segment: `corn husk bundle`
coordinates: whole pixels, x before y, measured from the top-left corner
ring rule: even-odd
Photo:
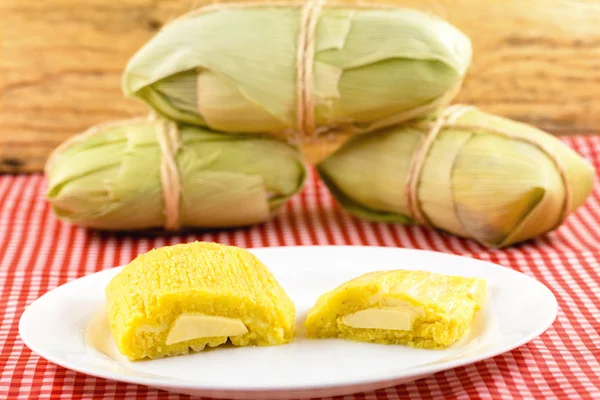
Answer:
[[[241,226],[264,222],[289,198],[302,188],[306,174],[301,154],[297,148],[284,142],[262,137],[215,133],[199,127],[178,126],[173,122],[152,118],[101,124],[80,135],[73,137],[54,151],[45,167],[48,186],[47,197],[58,218],[80,225],[105,230],[134,230],[163,227],[169,230],[177,230],[181,227],[210,228]]]
[[[471,238],[487,246],[501,247],[533,238],[557,228],[569,214],[583,203],[591,191],[594,177],[593,168],[581,157],[558,139],[530,126],[488,114],[474,108],[459,105],[453,106],[435,116],[409,125],[390,128],[374,134],[356,136],[348,141],[332,155],[318,165],[319,173],[335,197],[348,212],[369,220],[395,222],[406,224],[417,223],[432,226],[466,238]]]
[[[123,74],[123,93],[143,100],[160,119],[137,120],[98,126],[66,142],[51,156],[46,169],[49,185],[48,197],[58,217],[80,225],[108,230],[129,230],[159,227],[177,231],[182,226],[216,228],[262,223],[302,187],[306,175],[299,147],[313,160],[330,156],[318,164],[319,173],[336,198],[348,212],[370,220],[429,225],[497,248],[532,238],[554,229],[590,194],[593,172],[589,164],[555,138],[532,127],[497,117],[463,106],[448,106],[459,90],[471,61],[471,45],[468,38],[449,23],[418,11],[351,0],[336,3],[319,0],[279,2],[252,0],[239,3],[226,2],[200,8],[171,22],[134,55]],[[349,136],[350,140],[331,155]]]
[[[426,115],[448,104],[457,93],[471,61],[471,42],[465,35],[447,22],[419,11],[388,6],[362,5],[318,1],[298,2],[258,2],[236,4],[218,4],[196,10],[173,21],[137,52],[127,65],[123,78],[123,93],[140,98],[158,113],[173,120],[224,132],[261,133],[288,140],[297,139],[304,143],[327,131],[366,132]]]

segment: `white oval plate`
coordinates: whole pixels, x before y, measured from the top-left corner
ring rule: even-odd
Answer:
[[[129,362],[117,352],[105,321],[101,317],[105,303],[104,286],[122,268],[115,268],[90,275],[68,283],[42,296],[27,309],[20,320],[19,333],[26,345],[42,357],[63,367],[98,377],[154,387],[191,395],[235,399],[269,399],[302,398],[342,395],[384,388],[411,381],[444,370],[468,364],[506,352],[530,341],[545,331],[553,322],[557,314],[557,302],[550,290],[534,279],[508,268],[470,258],[434,252],[396,248],[345,246],[263,248],[250,250],[267,265],[296,304],[298,336],[295,341],[287,345],[265,348],[246,347],[240,348],[224,347],[189,355],[141,362]],[[422,350],[401,346],[389,346],[332,339],[324,340],[311,340],[304,337],[302,323],[307,311],[321,294],[356,276],[371,271],[390,269],[419,269],[453,275],[482,277],[488,281],[489,293],[487,303],[477,316],[473,331],[460,343],[447,350]],[[105,343],[104,354],[85,337],[94,324],[94,343]]]

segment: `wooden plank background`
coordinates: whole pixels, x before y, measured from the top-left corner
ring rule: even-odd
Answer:
[[[41,170],[49,152],[64,139],[98,122],[145,114],[146,110],[138,101],[123,98],[120,91],[120,74],[129,57],[167,21],[199,5],[197,0],[0,0],[0,172],[28,172]],[[456,25],[472,38],[475,52],[474,63],[458,101],[475,104],[489,111],[534,124],[549,131],[565,134],[590,134],[600,132],[600,0],[386,0],[438,14]]]

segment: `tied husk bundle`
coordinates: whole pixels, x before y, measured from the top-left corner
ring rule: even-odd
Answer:
[[[306,174],[300,149],[313,161],[327,157],[317,165],[318,172],[334,196],[348,212],[368,220],[432,226],[492,247],[502,247],[538,236],[557,228],[590,194],[594,174],[591,166],[559,140],[535,128],[463,106],[448,106],[459,90],[472,59],[470,39],[449,23],[418,11],[349,0],[336,3],[317,0],[280,2],[246,0],[239,2],[220,2],[194,11],[171,22],[135,54],[126,67],[122,82],[124,94],[142,99],[159,117],[102,124],[65,142],[51,156],[45,170],[49,185],[47,196],[57,217],[76,224],[104,230],[138,230],[159,227],[174,231],[184,227],[207,228],[234,227],[264,222],[302,188]]]
[[[141,99],[158,113],[173,120],[222,132],[259,133],[306,144],[320,134],[332,130],[336,132],[367,132],[426,115],[448,104],[457,93],[471,61],[471,42],[463,33],[442,19],[414,10],[393,7],[312,1],[306,2],[259,2],[223,3],[198,9],[173,21],[137,52],[127,65],[123,78],[123,93]]]
[[[536,237],[557,228],[570,212],[582,205],[591,191],[594,177],[593,167],[558,139],[531,126],[488,114],[471,107],[453,106],[438,116],[408,125],[389,128],[375,134],[356,136],[348,141],[332,155],[318,165],[319,174],[341,205],[350,213],[369,220],[411,224],[416,223],[428,225],[466,238],[470,238],[490,247],[502,247]]]
[[[102,124],[72,138],[55,150],[45,167],[48,186],[47,197],[55,213],[60,219],[83,226],[105,230],[137,230],[163,227],[169,230],[177,230],[181,227],[202,228],[216,228],[241,226],[264,222],[287,200],[302,188],[306,175],[301,152],[295,147],[283,142],[263,137],[215,133],[199,127],[179,126],[172,122],[151,118]]]

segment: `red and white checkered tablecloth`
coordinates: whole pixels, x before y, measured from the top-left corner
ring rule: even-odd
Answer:
[[[59,222],[53,216],[43,198],[44,180],[42,176],[0,176],[0,399],[181,399],[188,397],[139,386],[103,380],[64,369],[46,361],[31,353],[18,336],[18,321],[25,307],[49,290],[81,276],[129,262],[134,256],[155,247],[196,240],[209,240],[246,247],[293,245],[368,245],[418,248],[465,255],[498,263],[534,277],[549,287],[556,295],[560,308],[558,318],[550,329],[539,338],[511,352],[468,366],[440,373],[413,383],[375,392],[345,397],[345,399],[417,399],[440,398],[452,399],[487,398],[600,399],[600,189],[596,189],[584,207],[569,218],[559,230],[532,242],[504,250],[489,250],[475,243],[423,228],[365,222],[348,216],[335,205],[325,188],[313,173],[304,191],[290,202],[280,216],[264,225],[245,230],[203,233],[169,237],[140,237],[100,234]],[[600,165],[600,137],[577,137],[564,140],[595,164],[597,170]]]

